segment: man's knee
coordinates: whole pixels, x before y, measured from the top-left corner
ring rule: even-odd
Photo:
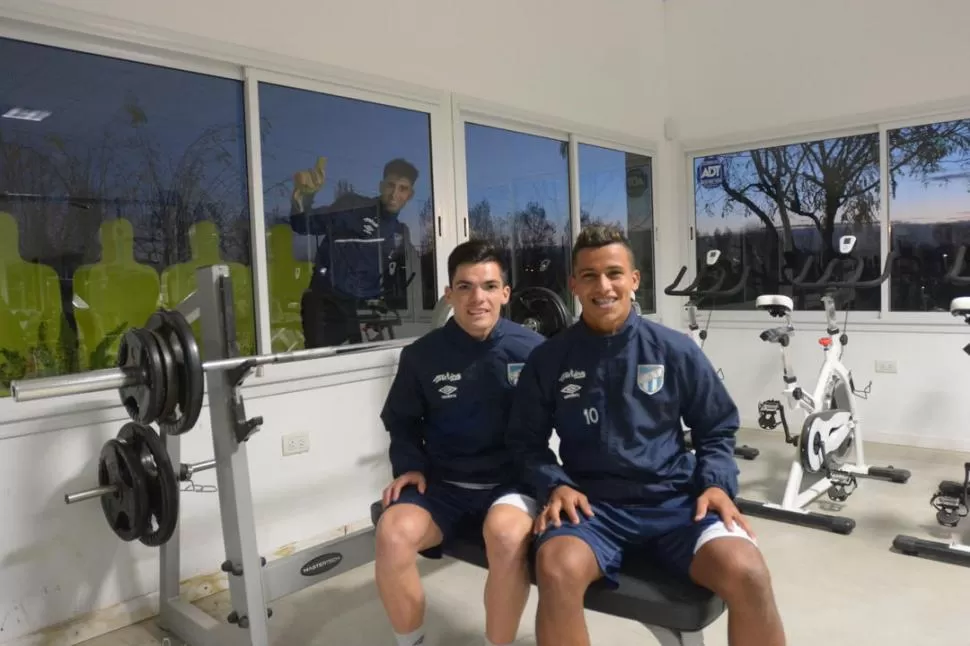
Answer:
[[[487,551],[490,559],[521,557],[527,550],[532,537],[533,518],[524,510],[510,504],[497,504],[490,509],[486,517],[483,528],[483,535]]]
[[[418,552],[434,545],[427,544],[434,542],[434,536],[440,534],[429,512],[419,506],[407,503],[403,503],[392,506],[383,512],[376,528],[376,560],[395,560],[416,558]]]
[[[585,593],[586,588],[600,576],[598,563],[591,547],[582,539],[572,536],[559,536],[549,539],[538,548],[536,563],[536,574],[540,588],[557,590],[572,593]]]
[[[759,549],[751,542],[742,538],[726,537],[711,541],[698,551],[694,563],[704,570],[698,573],[705,585],[730,604],[738,602],[757,602],[771,595],[771,577],[766,563]]]

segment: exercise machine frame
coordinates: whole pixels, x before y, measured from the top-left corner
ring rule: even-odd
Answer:
[[[779,344],[782,358],[785,406],[774,400],[759,405],[759,417],[764,418],[766,405],[777,405],[787,442],[798,449],[791,463],[783,497],[779,504],[738,498],[736,502],[741,513],[846,534],[852,533],[856,522],[848,517],[809,511],[806,507],[826,492],[833,501],[844,502],[858,487],[857,477],[884,479],[901,484],[909,480],[908,470],[868,465],[865,459],[861,418],[854,396],[868,396],[871,384],[861,391],[856,389],[851,372],[841,360],[848,336],[838,325],[835,299],[839,289],[857,290],[877,287],[888,278],[895,252],[890,253],[881,276],[867,281],[860,280],[865,264],[857,259],[854,268],[845,280],[833,280],[832,276],[839,264],[851,259],[856,240],[854,236],[842,236],[838,255],[828,262],[820,278],[811,282],[805,281],[815,258],[809,256],[799,275],[790,279],[793,285],[802,289],[823,291],[821,298],[826,318],[826,335],[818,340],[825,355],[811,393],[799,385],[789,355],[791,338],[795,332],[791,317],[794,305],[790,297],[775,294],[758,296],[755,307],[766,311],[773,317],[784,317],[786,325],[761,331],[760,338],[766,342]],[[797,436],[790,433],[785,407],[802,414],[802,424]],[[803,490],[805,474],[823,474],[821,479]],[[762,421],[762,427],[771,427]]]
[[[939,525],[955,529],[962,518],[970,514],[970,462],[965,462],[963,482],[945,480],[939,483],[937,490],[929,502],[937,511],[936,518]],[[949,542],[928,540],[909,535],[900,534],[895,537],[892,545],[894,550],[902,554],[921,557],[970,567],[970,546],[955,538]],[[944,281],[954,285],[965,286],[970,285],[970,276],[960,276],[964,268],[967,247],[964,245],[959,248],[951,268],[944,277]],[[966,323],[970,325],[970,297],[965,296],[952,299],[950,305],[950,315],[963,317]],[[965,353],[970,354],[970,343],[963,348]]]
[[[733,286],[726,289],[721,289],[728,275],[720,250],[713,249],[706,252],[705,265],[690,284],[681,289],[676,289],[687,271],[687,266],[682,266],[673,282],[664,289],[665,294],[673,296],[684,296],[688,298],[685,308],[688,318],[688,335],[702,351],[707,337],[707,328],[701,329],[697,321],[697,310],[699,302],[706,298],[729,297],[738,294],[746,285],[750,271],[748,264],[743,264],[741,276]],[[743,445],[734,447],[734,455],[747,460],[754,460],[761,452],[756,448]],[[686,449],[693,450],[689,427],[682,421]],[[701,287],[713,274],[713,282],[702,289]],[[717,369],[718,374],[723,380],[723,371]]]

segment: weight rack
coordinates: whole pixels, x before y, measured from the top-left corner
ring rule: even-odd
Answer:
[[[341,538],[312,546],[270,562],[259,556],[246,441],[262,425],[262,418],[247,419],[240,385],[257,366],[273,363],[286,363],[373,349],[401,347],[408,342],[402,340],[368,343],[252,357],[236,357],[235,324],[229,268],[225,264],[197,268],[198,290],[176,308],[189,320],[201,319],[206,380],[214,455],[213,460],[185,466],[194,471],[215,467],[223,538],[226,559],[220,569],[228,574],[232,611],[223,623],[180,598],[180,517],[173,536],[160,547],[160,606],[157,621],[160,627],[192,646],[269,646],[268,618],[272,616],[271,602],[373,561],[375,551],[374,528],[367,528]],[[116,389],[135,383],[131,375],[116,368],[87,373],[14,382],[10,390],[16,402]],[[172,464],[180,465],[180,436],[161,433]],[[66,498],[66,503],[91,498],[108,492],[96,488]]]

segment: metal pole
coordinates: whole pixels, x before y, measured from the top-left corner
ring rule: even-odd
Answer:
[[[117,485],[107,485],[65,495],[65,504],[71,504],[88,500],[117,492],[118,488]],[[207,460],[200,462],[182,465],[185,469],[186,479],[191,477],[195,473],[215,468],[216,464],[216,460]],[[180,475],[177,471],[176,476]]]
[[[115,390],[128,386],[138,385],[142,380],[142,375],[135,369],[130,368],[125,371],[118,368],[111,368],[64,376],[12,381],[10,388],[13,399],[18,402],[24,402],[79,394]],[[388,341],[380,341],[333,347],[317,348],[277,354],[227,358],[205,362],[202,368],[207,372],[216,372],[232,370],[245,364],[256,366],[297,362],[375,349],[391,349],[409,344],[410,340],[397,339]]]

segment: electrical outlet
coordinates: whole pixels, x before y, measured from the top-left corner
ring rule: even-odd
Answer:
[[[282,436],[282,452],[283,456],[287,456],[297,454],[309,452],[309,434],[306,432],[296,432],[294,433],[286,434]]]
[[[875,360],[875,371],[878,373],[888,373],[895,374],[897,371],[897,365],[895,361],[891,360]]]

